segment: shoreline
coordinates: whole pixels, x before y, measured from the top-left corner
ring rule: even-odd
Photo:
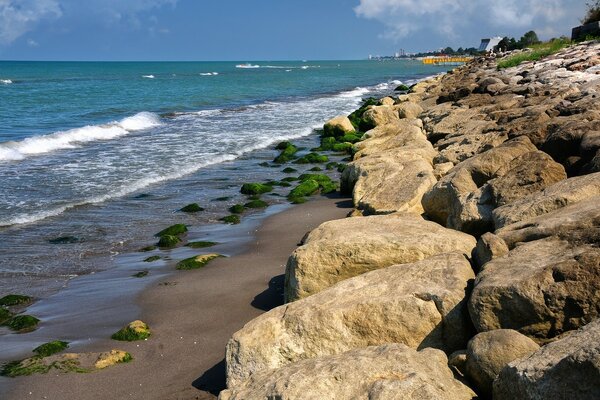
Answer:
[[[55,399],[118,398],[134,394],[146,398],[185,398],[212,399],[224,386],[224,367],[221,362],[225,353],[225,345],[230,336],[248,321],[266,310],[283,303],[281,275],[288,256],[305,234],[323,222],[345,217],[349,209],[348,199],[342,197],[318,198],[267,217],[253,233],[253,238],[246,251],[238,255],[214,261],[202,269],[195,271],[176,271],[142,291],[136,301],[142,319],[150,325],[153,335],[145,342],[117,342],[106,339],[83,346],[86,351],[105,351],[109,348],[119,348],[130,352],[136,361],[91,374],[51,374],[14,378],[0,378],[7,383],[0,391],[8,399],[34,398]],[[221,376],[222,382],[213,381],[216,376]],[[163,369],[163,373],[155,374],[158,369]],[[166,364],[173,369],[164,370]],[[290,218],[297,223],[289,224]]]

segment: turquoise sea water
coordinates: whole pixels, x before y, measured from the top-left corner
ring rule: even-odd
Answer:
[[[408,83],[445,71],[442,67],[426,66],[417,61],[337,61],[150,63],[0,62],[0,293],[17,290],[43,293],[48,285],[60,286],[65,279],[92,271],[112,267],[113,256],[129,250],[152,237],[152,229],[171,220],[189,223],[177,210],[184,203],[198,200],[208,209],[196,223],[212,223],[232,204],[210,201],[225,195],[238,196],[240,182],[259,179],[274,179],[257,166],[258,161],[271,161],[275,153],[271,145],[282,140],[293,139],[309,148],[317,143],[313,130],[331,117],[353,111],[364,97],[388,94],[399,82]],[[61,236],[75,236],[82,240],[68,246],[54,245],[49,240]]]

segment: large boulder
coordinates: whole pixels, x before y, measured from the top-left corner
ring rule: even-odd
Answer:
[[[600,195],[600,172],[583,176],[570,178],[556,183],[546,188],[539,192],[533,193],[498,208],[493,211],[493,217],[495,228],[498,229],[504,226],[546,214],[553,211],[574,203],[596,196]]]
[[[541,348],[531,355],[514,361],[503,369],[494,383],[493,395],[495,400],[511,400],[515,399],[530,400],[546,399],[567,400],[575,399],[582,400],[594,400],[600,398],[600,321],[597,320],[563,338]]]
[[[349,164],[343,172],[341,189],[345,192],[352,192],[355,207],[364,211],[364,215],[373,214],[387,214],[401,211],[414,212],[420,215],[423,211],[421,201],[423,194],[429,190],[437,181],[434,175],[432,164],[422,157],[420,149],[409,146],[377,153],[368,157],[361,158]]]
[[[407,101],[408,102],[403,102],[398,104],[393,107],[398,113],[399,118],[403,119],[407,118],[408,119],[418,118],[421,113],[423,112],[423,108],[419,105],[415,103]]]
[[[461,252],[456,252],[437,255],[415,263],[396,265],[351,278],[311,296],[274,309],[249,322],[229,340],[226,356],[228,386],[235,386],[257,371],[276,368],[304,359],[341,353],[351,349],[387,343],[402,343],[416,349],[435,347],[449,352],[464,348],[471,334],[471,327],[466,310],[466,296],[474,276],[469,262]],[[358,220],[370,218],[351,218]]]
[[[493,381],[507,364],[515,360],[528,355],[539,349],[539,345],[527,337],[514,330],[506,329],[500,329],[487,332],[479,333],[470,340],[467,347],[466,374],[470,381],[474,383],[480,394],[487,398],[491,398]]]
[[[339,116],[327,121],[324,125],[324,134],[328,136],[343,136],[344,134],[351,133],[355,132],[355,129],[351,122],[347,116]]]
[[[426,399],[469,400],[475,397],[474,392],[455,378],[447,365],[446,355],[441,351],[429,348],[417,351],[401,344],[387,344],[381,346],[358,349],[337,355],[321,357],[289,364],[274,371],[265,371],[254,374],[247,380],[220,393],[219,400],[307,399],[353,400],[358,399],[389,400],[417,400]]]
[[[506,256],[494,259],[483,266],[483,270],[478,274],[469,303],[470,314],[476,329],[481,332],[497,329],[514,329],[530,337],[539,343],[543,343],[567,331],[576,329],[588,323],[600,315],[600,250],[597,245],[570,243],[555,236],[518,245]]]
[[[490,133],[472,134],[473,133],[465,134],[448,135],[443,139],[436,143],[436,148],[440,152],[433,161],[437,164],[451,162],[455,165],[472,157],[498,146],[506,141],[508,137],[504,132],[491,132]]]
[[[399,121],[398,112],[391,106],[381,105],[383,106],[369,106],[362,116],[363,120],[369,125],[376,127],[382,125],[398,122]]]
[[[294,251],[287,261],[285,285],[285,299],[289,302],[312,295],[340,281],[374,270],[394,265],[415,262],[437,254],[456,251],[469,255],[477,243],[472,236],[445,228],[433,222],[427,221],[412,213],[343,219],[326,222],[311,232],[304,241],[305,244]]]
[[[356,152],[354,159],[358,159],[372,154],[391,149],[410,145],[422,149],[427,152],[429,158],[433,159],[436,153],[431,144],[427,139],[423,132],[420,120],[412,119],[414,120],[403,120],[397,123],[381,125],[367,132],[364,136],[362,141],[355,144],[354,148]]]

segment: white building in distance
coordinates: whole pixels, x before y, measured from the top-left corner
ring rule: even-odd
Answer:
[[[481,43],[478,50],[481,51],[487,51],[485,52],[491,51],[501,42],[503,38],[501,37],[494,37],[490,38],[486,38],[481,40]]]

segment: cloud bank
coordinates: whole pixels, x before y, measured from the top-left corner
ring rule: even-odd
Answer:
[[[43,21],[52,21],[71,16],[76,17],[83,14],[91,14],[100,20],[110,23],[117,23],[122,22],[140,24],[137,18],[138,13],[168,5],[175,6],[178,0],[0,0],[0,45],[8,45],[32,30]]]
[[[573,0],[498,0],[492,1],[470,0],[360,0],[360,4],[353,9],[359,17],[380,21],[385,25],[386,29],[382,36],[396,41],[421,31],[426,31],[452,38],[463,38],[473,31],[474,26],[486,26],[490,32],[512,32],[519,29],[525,30],[534,29],[550,33],[557,31],[556,27],[563,22],[568,24],[583,14],[584,4],[573,5]]]

